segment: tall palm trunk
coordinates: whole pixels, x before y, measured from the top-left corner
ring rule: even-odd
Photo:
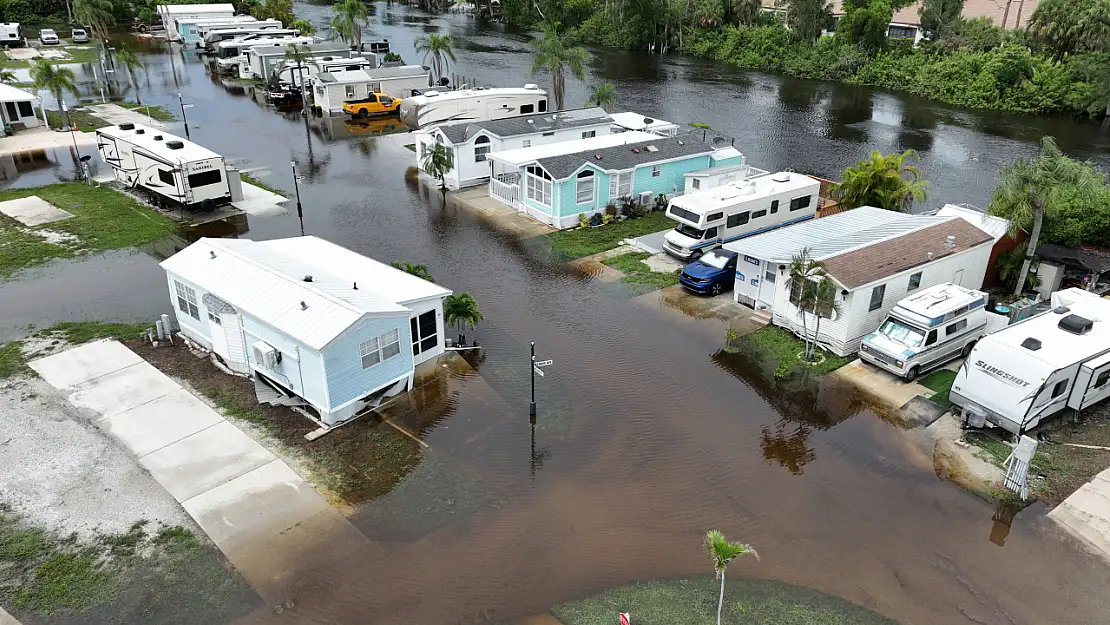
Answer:
[[[725,584],[725,577],[723,571],[720,576],[721,580],[721,586],[720,591],[718,608],[717,615],[717,625],[720,625],[721,621],[721,614],[723,603],[723,599]]]
[[[1035,203],[1033,227],[1027,245],[1026,252],[1013,294],[1016,296],[1020,296],[1024,289],[1028,273],[1030,269],[1032,260],[1036,251],[1043,222],[1044,208],[1039,203]]]
[[[806,356],[807,362],[812,361],[815,355],[816,342],[818,342],[822,315],[816,314],[815,329],[814,339],[812,343],[808,348],[808,352]]]

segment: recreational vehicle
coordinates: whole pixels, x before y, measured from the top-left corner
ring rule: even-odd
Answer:
[[[178,34],[186,47],[192,48],[202,46],[207,27],[211,25],[228,27],[245,26],[258,23],[257,19],[252,16],[182,18],[178,20]],[[277,27],[280,28],[280,22]]]
[[[374,69],[374,61],[363,57],[343,58],[331,56],[320,56],[308,59],[305,63],[300,64],[281,62],[278,68],[270,71],[270,82],[281,82],[300,87],[302,82],[309,83],[311,78],[320,73],[329,73],[361,70],[369,72]]]
[[[682,260],[691,260],[710,250],[729,242],[811,219],[816,215],[819,181],[797,173],[780,172],[773,174],[758,174],[743,180],[673,198],[668,205],[666,215],[679,224],[664,236],[663,250],[668,254]]]
[[[1110,397],[1110,302],[1084,290],[1071,288],[1051,294],[1052,309],[988,335],[978,342],[957,374],[949,398],[969,423],[990,422],[1018,436],[1066,409],[1079,411]]]
[[[166,133],[157,129],[129,123],[97,129],[96,134],[98,150],[104,163],[112,168],[115,179],[131,188],[145,193],[158,205],[193,210],[207,210],[239,198],[241,194],[237,172],[231,170],[234,180],[230,180],[227,166],[222,156],[194,143]]]
[[[244,59],[246,50],[259,45],[268,45],[294,42],[301,43],[310,43],[314,40],[310,37],[301,38],[296,30],[273,30],[265,32],[252,34],[218,43],[215,47],[215,62],[218,70],[222,72],[230,72],[236,70]]]
[[[276,20],[267,20],[236,25],[216,27],[206,27],[203,37],[196,45],[209,53],[215,53],[217,45],[222,42],[246,37],[252,35],[272,33],[284,30],[281,23]]]
[[[427,90],[421,95],[406,98],[400,105],[399,113],[405,125],[414,130],[438,124],[469,121],[483,121],[546,112],[548,107],[547,93],[534,84],[528,84],[521,88],[507,88],[469,89],[454,91]]]
[[[182,37],[179,28],[179,22],[198,19],[232,18],[235,14],[234,6],[230,4],[192,4],[180,5],[172,4],[170,5],[157,5],[157,12],[162,21],[167,37],[171,41],[181,41]]]
[[[986,294],[980,291],[964,288],[951,283],[944,283],[923,290],[899,301],[876,331],[865,336],[860,346],[859,355],[861,359],[901,377],[908,382],[916,378],[919,373],[938,366],[961,355],[966,356],[987,330]]]
[[[428,73],[424,67],[416,65],[375,68],[368,70],[337,70],[315,75],[312,80],[313,106],[323,112],[334,115],[342,113],[345,102],[363,99],[374,93],[382,93],[394,99],[399,99],[409,97],[427,85]]]
[[[24,47],[26,43],[21,27],[20,23],[11,22],[0,23],[0,45],[7,46],[11,46]]]
[[[240,53],[239,76],[244,79],[260,79],[265,80],[274,67],[281,62],[277,59],[284,60],[285,52],[295,45],[308,45],[315,41],[314,37],[304,36],[281,38],[250,46],[244,46]]]

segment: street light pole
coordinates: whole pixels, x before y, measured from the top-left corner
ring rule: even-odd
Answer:
[[[535,343],[531,341],[531,355],[530,359],[531,375],[531,388],[530,417],[536,417],[535,383],[535,376],[536,368],[535,361]]]
[[[185,111],[186,107],[183,101],[183,96],[179,91],[178,95],[179,101],[180,108],[181,106],[182,117],[184,124],[184,128],[187,139],[191,140],[187,119]]]
[[[299,192],[299,185],[295,160],[290,162],[292,170],[297,203],[297,212],[300,223],[301,235],[304,236],[305,232],[304,230],[303,215],[301,200]]]
[[[69,128],[76,158],[78,162],[78,174],[79,178],[84,178],[83,165],[80,160],[81,155],[78,146],[74,132],[72,123],[70,123]],[[68,109],[63,101],[61,104],[61,110],[68,115]]]

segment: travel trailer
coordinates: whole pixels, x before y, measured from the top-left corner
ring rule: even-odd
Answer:
[[[187,210],[208,210],[241,198],[241,190],[238,172],[232,169],[230,173],[222,156],[194,143],[153,128],[129,123],[97,129],[96,134],[97,145],[102,161],[112,168],[115,179],[131,188],[146,193],[153,202],[161,206],[180,208]]]
[[[225,21],[199,24],[197,28],[197,38],[195,45],[199,50],[210,52],[214,50],[214,46],[219,42],[254,34],[283,29],[282,23],[277,20],[256,20],[252,17],[251,20],[231,23]]]
[[[367,71],[374,69],[374,62],[363,57],[343,58],[326,56],[322,57],[315,57],[302,64],[293,64],[285,63],[281,65],[279,70],[270,73],[270,83],[275,81],[301,87],[302,80],[306,84],[311,82],[311,78],[320,73],[333,73],[343,71],[354,71],[358,70]]]
[[[666,215],[679,224],[664,236],[663,249],[667,254],[682,260],[691,260],[710,250],[729,242],[815,218],[820,182],[798,173],[781,172],[773,174],[761,174],[717,187],[679,196],[670,200]]]
[[[986,306],[987,295],[980,291],[961,287],[951,283],[944,283],[923,290],[899,301],[876,331],[864,337],[859,352],[860,359],[901,377],[908,382],[916,378],[918,374],[941,365],[961,355],[966,356],[988,329]]]
[[[244,79],[266,79],[275,66],[281,62],[276,59],[284,59],[285,52],[295,45],[308,45],[316,40],[312,37],[304,36],[279,39],[244,47],[240,52],[239,76]]]
[[[178,34],[186,47],[193,48],[203,45],[203,40],[206,32],[205,28],[210,25],[230,27],[255,24],[259,21],[252,16],[247,16],[183,18],[178,20]]]
[[[402,101],[399,111],[402,120],[410,129],[419,129],[438,124],[469,121],[483,121],[546,112],[548,108],[547,93],[534,84],[528,84],[521,88],[468,89],[455,91],[428,90],[417,96],[409,97]]]
[[[0,45],[9,46],[25,47],[26,43],[21,27],[20,23],[11,22],[0,23]]]
[[[171,41],[182,41],[179,22],[188,20],[205,19],[232,18],[235,14],[234,6],[230,4],[186,4],[178,5],[157,5],[157,13],[161,19],[166,32],[167,38]]]
[[[1071,288],[1051,294],[1052,309],[988,335],[978,342],[956,375],[949,398],[970,425],[987,421],[1018,436],[1067,409],[1080,411],[1110,397],[1110,302],[1084,290]]]
[[[215,63],[218,70],[222,72],[231,72],[237,70],[245,55],[245,51],[255,46],[279,43],[289,43],[295,41],[299,43],[311,43],[314,39],[310,37],[301,38],[296,30],[273,30],[267,32],[257,33],[220,42],[214,48]]]
[[[374,93],[382,93],[396,99],[409,97],[427,85],[428,79],[428,72],[424,67],[415,65],[396,67],[384,67],[365,70],[321,72],[314,76],[312,80],[313,106],[323,112],[333,115],[342,113],[345,102],[363,99]]]

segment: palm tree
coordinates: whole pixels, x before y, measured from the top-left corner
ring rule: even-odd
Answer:
[[[806,356],[808,361],[813,361],[816,343],[819,338],[821,319],[830,318],[841,310],[836,298],[837,288],[834,282],[825,275],[817,284],[812,299],[812,311],[816,319],[815,323],[814,342],[810,345]]]
[[[54,96],[60,108],[64,106],[64,91],[70,91],[75,97],[79,97],[75,82],[75,73],[68,68],[56,66],[47,61],[38,61],[33,66],[30,73],[33,82],[33,86],[37,89],[45,89]]]
[[[431,57],[433,71],[437,79],[442,78],[449,67],[448,60],[454,62],[456,58],[452,49],[454,41],[452,36],[445,35],[430,34],[417,39],[414,44],[415,51],[419,54],[423,54],[425,63]]]
[[[304,69],[313,57],[310,49],[306,46],[298,44],[293,44],[287,48],[284,57],[283,68],[286,63],[290,63],[297,68],[298,87],[301,89],[302,103],[302,112],[307,116],[307,99],[305,91],[306,85],[303,74]],[[281,74],[281,68],[277,72]]]
[[[441,144],[437,144],[428,150],[423,159],[423,169],[434,177],[439,179],[441,190],[446,191],[445,175],[453,168],[453,152],[445,146]]]
[[[332,31],[342,40],[353,46],[356,50],[361,50],[362,30],[363,25],[368,25],[368,17],[366,5],[360,0],[344,0],[344,2],[333,6],[333,15],[330,25]]]
[[[72,7],[73,18],[76,22],[86,26],[96,39],[107,40],[109,26],[113,25],[115,21],[112,11],[113,7],[110,0],[73,0]]]
[[[705,549],[713,561],[716,577],[721,581],[721,585],[717,615],[717,625],[721,624],[721,611],[723,604],[725,577],[725,571],[734,559],[743,555],[754,555],[758,560],[758,554],[752,546],[744,543],[730,543],[720,531],[712,530],[706,533],[704,541]]]
[[[465,344],[465,337],[462,333],[465,327],[475,328],[476,324],[484,319],[484,315],[480,312],[477,301],[468,293],[462,293],[449,295],[444,300],[444,318],[446,323],[454,325],[459,333],[459,344]]]
[[[856,166],[847,168],[842,175],[842,181],[834,186],[832,190],[834,197],[848,209],[868,205],[896,211],[907,212],[915,200],[924,200],[927,194],[923,188],[927,183],[921,179],[920,170],[915,166],[906,164],[908,160],[919,161],[917,151],[907,150],[901,154],[885,156],[879,150],[873,150],[869,159],[859,161]]]
[[[603,108],[606,112],[610,111],[615,94],[615,88],[611,82],[606,82],[602,84],[596,84],[591,87],[591,95],[586,105],[594,104]]]
[[[992,214],[1010,219],[1014,232],[1018,227],[1030,231],[1026,254],[1014,287],[1013,295],[1020,295],[1023,291],[1032,260],[1037,248],[1045,215],[1052,212],[1064,192],[1074,192],[1091,199],[1091,207],[1095,206],[1096,192],[1103,183],[1103,177],[1090,164],[1076,161],[1063,154],[1058,147],[1054,138],[1046,136],[1042,140],[1041,151],[1035,159],[1019,158],[1002,169],[1000,185],[995,189],[988,210]]]
[[[789,266],[787,288],[790,295],[790,302],[797,307],[798,314],[803,326],[803,336],[805,343],[805,358],[807,362],[811,361],[817,338],[816,334],[811,337],[808,331],[808,315],[817,313],[819,284],[825,282],[826,272],[823,264],[812,259],[808,246],[793,256]]]
[[[284,25],[291,25],[295,19],[293,8],[292,0],[263,0],[263,3],[254,3],[254,7],[250,10],[251,15],[259,19],[272,19],[280,21]]]
[[[316,27],[311,21],[304,19],[296,19],[290,24],[290,28],[299,31],[301,35],[308,36],[314,35],[316,32]]]
[[[532,71],[533,75],[545,70],[552,75],[553,91],[557,110],[563,110],[565,98],[565,73],[568,69],[574,77],[580,80],[584,79],[584,65],[591,57],[586,50],[577,46],[570,46],[564,38],[557,31],[558,23],[545,25],[544,38],[532,42],[534,53]]]
[[[136,103],[140,106],[142,105],[139,84],[136,78],[135,71],[138,69],[144,69],[144,64],[130,51],[121,47],[114,54],[115,61],[126,69],[131,83],[135,90],[136,98]]]
[[[423,264],[413,264],[406,262],[401,262],[392,262],[391,266],[404,272],[430,282],[434,282],[434,278],[430,272],[429,268]]]

